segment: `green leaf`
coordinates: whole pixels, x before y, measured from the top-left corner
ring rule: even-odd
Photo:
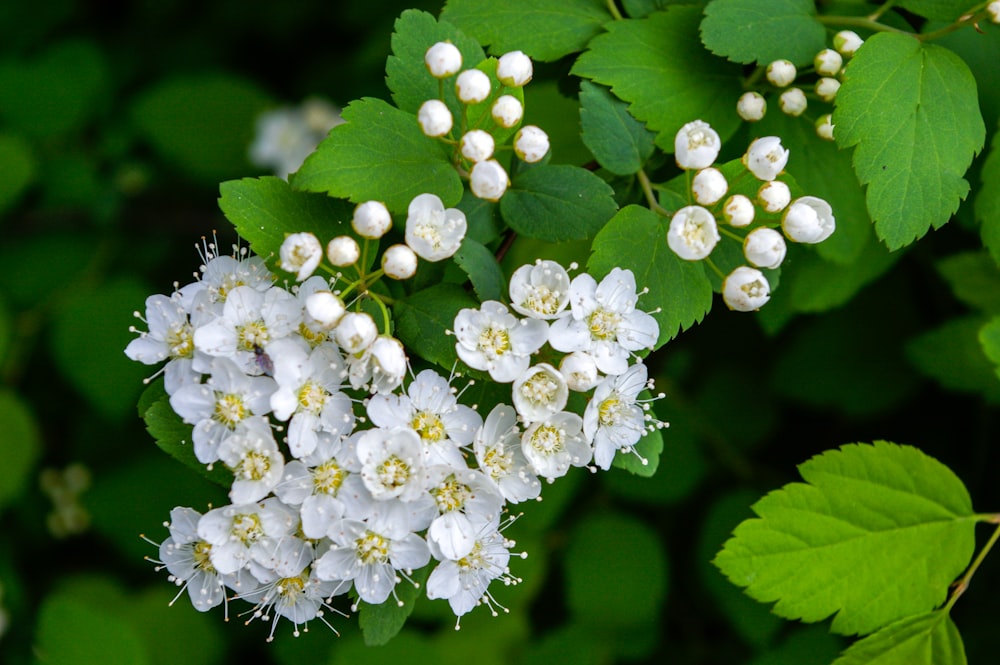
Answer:
[[[970,562],[975,544],[971,500],[962,482],[944,465],[912,447],[877,441],[874,445],[850,444],[817,456],[798,466],[805,483],[791,483],[765,496],[752,507],[758,517],[741,523],[714,562],[730,580],[760,602],[776,602],[773,612],[786,618],[815,622],[834,614],[831,631],[846,634],[866,634],[899,619],[937,607],[947,596],[948,586]]]
[[[393,307],[396,326],[396,334],[405,347],[423,358],[444,368],[451,368],[457,360],[454,338],[446,334],[447,330],[453,330],[455,317],[462,308],[478,308],[479,303],[460,287],[453,284],[438,284],[396,301]]]
[[[946,610],[939,610],[916,616],[908,617],[890,625],[855,643],[836,660],[832,665],[963,665],[967,663],[961,636]]]
[[[976,196],[974,206],[976,217],[982,225],[980,232],[983,244],[989,251],[995,263],[1000,264],[1000,130],[994,136],[989,153],[984,161],[981,173],[982,186]]]
[[[765,65],[777,59],[787,59],[799,66],[811,64],[816,53],[826,47],[826,31],[815,15],[816,10],[814,0],[758,0],[752,3],[741,0],[713,0],[705,8],[700,28],[702,43],[715,54],[743,64],[757,62]]]
[[[325,193],[357,203],[369,200],[381,200],[392,212],[405,212],[412,198],[423,193],[433,193],[440,197],[447,208],[460,201],[463,190],[462,181],[439,142],[424,135],[414,115],[400,110],[379,99],[365,98],[349,104],[341,114],[346,123],[336,126],[292,178],[291,183],[297,189]]]
[[[573,67],[572,73],[608,86],[617,97],[629,103],[632,115],[657,134],[656,144],[667,152],[673,153],[675,135],[684,124],[698,118],[707,122],[726,140],[738,127],[741,120],[733,111],[740,93],[740,67],[711,55],[698,40],[697,29],[701,16],[700,8],[693,6],[671,6],[666,11],[654,13],[645,18],[616,21],[605,26],[608,32],[595,38]]]
[[[594,240],[592,254],[588,262],[588,270],[596,276],[607,274],[614,267],[630,269],[634,273],[638,289],[648,288],[649,292],[640,299],[640,306],[654,316],[660,327],[657,348],[676,336],[681,329],[685,329],[702,319],[712,305],[712,289],[701,262],[684,262],[670,250],[665,240],[669,221],[656,215],[646,208],[633,205],[624,208],[612,218]]]
[[[978,338],[986,357],[996,365],[995,371],[1000,378],[1000,316],[996,316],[979,330]]]
[[[655,11],[662,9],[671,4],[677,4],[686,0],[622,0],[622,6],[629,18],[641,18]]]
[[[628,113],[628,105],[614,97],[607,89],[583,80],[579,97],[582,140],[602,166],[616,175],[630,175],[638,172],[654,152],[654,134]]]
[[[394,596],[379,605],[373,605],[359,600],[359,625],[362,631],[365,644],[371,647],[384,645],[397,635],[412,612],[417,599],[429,573],[430,567],[427,566],[413,573],[412,578],[416,585],[406,581],[396,584]]]
[[[507,283],[499,264],[491,251],[480,243],[466,237],[454,257],[456,264],[468,274],[476,293],[480,300],[501,300],[505,297]]]
[[[975,4],[969,0],[901,0],[898,4],[909,11],[929,19],[952,22],[956,20]]]
[[[0,420],[3,424],[5,442],[3,448],[4,462],[0,467],[0,512],[13,499],[17,498],[24,489],[32,484],[35,479],[32,471],[42,451],[42,442],[39,429],[35,419],[27,404],[17,394],[5,389],[0,391]]]
[[[613,466],[627,471],[637,476],[644,477],[651,477],[656,473],[664,447],[663,435],[661,429],[656,429],[651,432],[647,431],[635,446],[636,453],[624,453],[619,450],[613,460]],[[653,395],[647,391],[643,391],[639,395],[640,399],[651,400]]]
[[[36,160],[31,145],[21,137],[15,134],[0,134],[0,171],[4,176],[0,181],[0,214],[12,207],[35,178],[37,167]]]
[[[944,387],[950,390],[971,393],[979,393],[992,404],[1000,403],[1000,387],[992,364],[984,353],[979,337],[980,330],[987,321],[978,315],[951,320],[910,340],[905,349],[908,357],[923,373],[933,378]]]
[[[1000,314],[1000,270],[989,254],[981,251],[971,251],[952,255],[939,261],[936,266],[939,273],[948,283],[957,299],[974,308],[993,314]]]
[[[618,210],[613,198],[614,192],[608,184],[595,174],[582,168],[569,165],[540,165],[525,170],[515,176],[510,187],[500,202],[500,211],[507,224],[521,235],[550,242],[584,239],[593,237]]]
[[[353,215],[352,207],[345,202],[323,195],[293,190],[285,180],[269,176],[223,182],[220,186],[219,206],[241,237],[249,242],[252,250],[275,268],[280,247],[287,234],[305,231],[313,232],[323,243],[338,235],[351,235],[361,242],[351,228],[349,221]]]
[[[837,143],[843,148],[856,146],[853,161],[858,178],[867,187],[866,200],[877,233],[890,249],[897,249],[946,223],[969,191],[969,183],[962,177],[985,141],[985,130],[979,110],[975,82],[965,62],[949,50],[899,34],[880,33],[870,37],[846,67],[833,118]]]
[[[571,53],[581,51],[611,17],[603,0],[524,0],[514,3],[495,2],[486,3],[475,0],[448,0],[441,14],[442,18],[452,23],[484,44],[490,44],[492,53],[500,54],[519,49],[535,59],[545,61],[556,60]]]

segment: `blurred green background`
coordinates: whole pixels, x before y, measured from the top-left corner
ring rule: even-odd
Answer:
[[[363,646],[355,621],[330,617],[339,639],[317,621],[298,639],[283,623],[273,644],[264,644],[270,626],[236,615],[248,606],[234,602],[228,624],[219,609],[200,616],[185,598],[167,607],[176,590],[147,560],[167,533],[162,524],[173,506],[224,502],[225,494],[157,450],[134,409],[150,368],[130,362],[122,353],[145,297],[188,282],[200,263],[193,245],[216,230],[224,247],[236,240],[216,204],[219,181],[264,173],[246,159],[257,115],[317,95],[341,105],[361,96],[388,97],[382,78],[394,18],[414,5],[437,14],[441,3],[386,0],[327,2],[4,0],[0,5],[0,495],[0,662],[186,664],[254,662],[291,663],[500,663],[596,665],[615,662],[792,664],[830,663],[846,642],[820,627],[784,622],[728,584],[708,562],[757,497],[795,477],[795,464],[836,445],[881,438],[917,446],[951,466],[969,486],[978,511],[999,510],[997,434],[1000,382],[975,342],[975,332],[1000,298],[963,297],[943,259],[977,245],[968,223],[952,224],[901,257],[893,269],[836,311],[769,326],[719,307],[700,325],[663,348],[650,363],[666,398],[657,404],[658,415],[671,423],[657,475],[647,480],[616,470],[595,476],[579,469],[555,485],[507,532],[530,557],[511,565],[524,584],[493,591],[510,612],[494,619],[482,607],[465,617],[458,633],[445,603],[421,601],[405,633],[378,650]],[[954,612],[972,663],[989,663],[1000,609],[1000,564],[992,556]],[[561,161],[590,161],[566,113],[576,113],[564,62],[538,67],[535,121],[549,130]],[[995,265],[979,262],[987,287],[976,294],[1000,293]],[[532,259],[537,247],[516,247],[512,255]],[[572,257],[577,246],[556,249]]]

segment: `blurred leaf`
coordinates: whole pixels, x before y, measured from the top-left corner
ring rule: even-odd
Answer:
[[[272,103],[267,93],[252,81],[230,74],[200,74],[185,76],[174,76],[154,85],[138,96],[131,109],[132,118],[142,136],[163,159],[194,179],[211,184],[243,174],[249,169],[247,151],[252,140],[257,116]]]
[[[517,174],[513,179],[511,187],[500,201],[500,209],[504,219],[512,229],[527,237],[553,242],[591,238],[614,216],[617,209],[611,187],[595,174],[582,168],[568,165],[539,165]]]
[[[92,235],[54,232],[41,235],[28,236],[15,242],[0,243],[0,261],[6,268],[0,272],[0,288],[9,294],[12,307],[32,308],[65,290],[67,284],[79,283],[83,273],[98,252],[98,242]],[[135,304],[143,302],[145,296]]]
[[[582,131],[582,139],[599,163],[608,170],[617,175],[630,175],[638,172],[653,153],[655,135],[629,113],[627,104],[616,98],[605,88],[583,80],[580,87],[580,119]]]
[[[682,4],[688,0],[622,0],[622,5],[626,13],[629,18],[641,18],[655,11],[666,8],[669,4]]]
[[[995,127],[1000,117],[1000,69],[995,65],[1000,59],[1000,25],[985,21],[978,23],[976,32],[958,30],[942,36],[935,42],[953,51],[964,60],[976,78],[981,110],[987,127]],[[930,22],[921,29],[925,32],[943,27],[940,23]]]
[[[562,93],[556,81],[542,79],[533,81],[523,88],[524,94],[524,119],[521,125],[536,125],[543,129],[548,135],[550,142],[550,151],[544,162],[549,165],[560,164],[583,165],[593,160],[590,152],[581,140],[581,130],[578,122],[568,120],[579,118],[579,100],[567,96]]]
[[[698,418],[692,426],[699,432],[705,433],[710,437],[720,437],[726,446],[734,446],[744,449],[766,442],[775,429],[780,417],[777,411],[778,401],[762,377],[766,376],[769,368],[768,364],[754,363],[753,359],[742,356],[739,366],[735,366],[735,359],[702,369],[703,379],[694,397],[696,405],[682,412],[682,417]]]
[[[453,329],[455,316],[462,308],[478,308],[479,303],[460,287],[450,284],[438,284],[396,301],[394,309],[397,336],[407,349],[425,359],[445,368],[451,368],[457,360],[454,338],[444,332]]]
[[[957,299],[969,306],[991,314],[1000,314],[1000,270],[989,254],[979,251],[971,251],[952,255],[938,261],[936,268],[941,275],[948,283]]]
[[[964,392],[981,393],[983,397],[992,403],[1000,403],[1000,387],[992,364],[985,355],[979,340],[979,332],[986,321],[981,317],[955,318],[909,341],[905,349],[908,357],[923,373],[933,378],[947,389]]]
[[[467,236],[454,256],[455,263],[467,273],[477,295],[481,301],[505,299],[507,286],[506,279],[493,253],[483,245],[469,238]]]
[[[981,174],[982,186],[976,196],[974,206],[976,217],[982,225],[980,231],[983,243],[990,253],[995,263],[1000,264],[1000,130],[994,136],[989,152],[983,164]]]
[[[178,602],[176,606],[171,606],[170,601],[176,594],[176,588],[164,581],[161,586],[144,591],[132,599],[128,606],[128,617],[132,626],[146,645],[151,665],[175,665],[180,662],[186,665],[212,665],[223,662],[226,646],[222,633],[212,619],[188,606],[186,602]]]
[[[978,338],[982,347],[983,351],[989,360],[993,362],[998,377],[1000,377],[1000,316],[996,316],[981,328],[978,334]]]
[[[25,488],[35,483],[34,467],[42,452],[42,443],[38,426],[27,404],[15,393],[3,388],[0,392],[0,420],[3,424],[3,452],[4,462],[0,467],[0,513],[11,500],[17,498]]]
[[[790,635],[776,646],[750,661],[747,665],[827,665],[833,661],[842,649],[842,642],[836,636],[832,635],[822,626],[809,626],[795,629]]]
[[[413,610],[417,597],[421,592],[430,570],[430,565],[413,572],[412,578],[416,585],[406,580],[396,584],[394,596],[377,606],[359,600],[359,625],[363,634],[365,644],[369,646],[381,646],[387,644],[402,629]]]
[[[853,644],[833,665],[965,665],[966,661],[963,643],[960,634],[946,611],[939,610],[929,613],[903,619]]]
[[[520,665],[601,665],[612,661],[607,643],[588,626],[576,622],[559,628],[544,635],[539,639],[525,645],[525,653]]]
[[[899,6],[926,18],[944,21],[955,21],[967,11],[970,7],[968,0],[900,0]]]
[[[14,324],[5,299],[2,293],[0,293],[0,367],[4,366],[6,360],[13,340],[13,328]]]
[[[765,65],[777,59],[787,59],[799,66],[811,64],[816,53],[826,47],[826,29],[816,18],[816,8],[813,0],[760,0],[750,3],[740,0],[714,0],[705,7],[705,16],[700,25],[701,38],[706,47],[715,54],[743,64],[756,62]]]
[[[644,477],[653,477],[660,465],[660,456],[664,448],[663,431],[658,429],[645,433],[635,446],[636,453],[625,453],[620,450],[616,452],[613,462],[613,466],[627,471],[637,476]],[[645,390],[638,395],[641,400],[652,400],[652,394]]]
[[[0,171],[4,176],[0,181],[0,215],[13,206],[35,178],[37,170],[37,164],[31,145],[17,134],[2,133],[0,137]]]
[[[805,483],[791,483],[765,496],[752,507],[759,517],[742,522],[713,561],[731,581],[760,602],[776,602],[772,611],[785,618],[816,622],[835,614],[831,630],[843,634],[866,634],[912,614],[927,611],[945,601],[950,583],[969,565],[975,545],[972,503],[964,484],[943,464],[912,447],[877,441],[874,445],[849,444],[817,456],[798,466]]]
[[[394,639],[384,645],[373,646],[357,638],[339,640],[331,652],[330,665],[383,665],[387,663],[439,663],[441,657],[440,648],[418,632],[404,630]]]

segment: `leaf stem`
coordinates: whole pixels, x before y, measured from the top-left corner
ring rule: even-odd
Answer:
[[[606,0],[606,4],[608,9],[612,16],[616,20],[623,20],[623,16],[619,10],[616,4],[615,0]]]
[[[666,217],[670,217],[670,212],[668,211],[659,204],[653,191],[652,184],[648,176],[642,168],[636,174],[646,198],[648,206],[652,211],[661,216]]]
[[[966,591],[973,576],[989,552],[1000,537],[1000,513],[992,517],[989,521],[998,524],[990,538],[984,546],[966,572],[956,584],[950,598],[944,608],[944,612],[949,612],[960,596]]]
[[[920,42],[929,42],[934,40],[970,25],[975,25],[982,16],[978,14],[965,14],[953,23],[937,30],[915,36]]]
[[[866,17],[835,15],[817,15],[816,20],[822,24],[834,26],[844,26],[855,27],[870,30],[877,32],[890,32],[909,36],[919,38],[916,34],[883,24]]]
[[[867,17],[872,21],[877,21],[887,12],[895,5],[897,0],[888,0],[871,14]]]
[[[725,280],[726,276],[715,264],[710,258],[709,256],[702,260],[707,264],[710,268],[720,279]]]

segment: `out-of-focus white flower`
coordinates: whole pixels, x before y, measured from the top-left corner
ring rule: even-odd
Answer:
[[[407,372],[407,360],[404,347],[400,341],[388,335],[379,335],[360,356],[352,355],[346,358],[348,366],[348,379],[354,389],[366,389],[373,393],[389,393],[400,385]]]
[[[433,77],[441,79],[454,75],[462,68],[462,55],[458,48],[452,43],[445,41],[433,44],[425,53],[424,62]]]
[[[352,216],[352,227],[362,238],[373,239],[381,238],[392,227],[392,220],[389,212],[385,204],[379,201],[366,201],[357,205]]]
[[[334,335],[338,345],[348,354],[359,354],[368,348],[374,341],[378,334],[378,328],[370,315],[364,312],[349,312],[343,316],[334,331]]]
[[[473,194],[479,198],[495,202],[501,198],[510,184],[509,176],[504,168],[494,159],[475,163],[470,173],[470,187]]]
[[[840,87],[840,81],[834,78],[828,77],[823,77],[816,82],[815,91],[822,101],[831,102],[835,99]]]
[[[546,363],[541,363],[530,368],[515,380],[512,387],[512,400],[519,415],[527,422],[539,421],[564,409],[568,399],[568,386],[563,376],[553,367]]]
[[[489,95],[492,89],[492,85],[488,75],[477,69],[469,69],[460,73],[456,80],[456,93],[460,101],[466,104],[478,103],[484,101]]]
[[[497,62],[496,75],[500,82],[509,87],[521,87],[527,84],[533,78],[533,67],[531,59],[521,51],[512,51],[502,55]]]
[[[819,243],[828,238],[835,230],[836,226],[831,206],[823,199],[812,196],[804,196],[793,201],[786,211],[782,219],[782,229],[788,238],[796,242],[811,244]]]
[[[298,170],[304,161],[316,148],[332,127],[343,123],[338,109],[324,100],[308,99],[299,107],[285,107],[262,113],[257,119],[254,139],[249,148],[249,160],[256,166],[269,169],[279,177],[287,179],[288,175]]]
[[[523,116],[523,106],[517,98],[511,95],[501,95],[494,103],[491,109],[491,114],[495,122],[502,127],[507,128],[512,128],[520,122]]]
[[[774,136],[768,136],[756,139],[751,143],[742,160],[744,164],[757,179],[769,181],[774,180],[783,170],[787,164],[790,152],[782,146],[780,137]]]
[[[731,310],[747,312],[757,310],[769,300],[770,288],[768,281],[760,270],[746,266],[740,266],[731,272],[723,281],[722,292],[724,301]]]
[[[595,359],[585,352],[574,352],[568,354],[562,359],[559,369],[565,379],[569,389],[580,392],[588,391],[597,385],[601,378]]]
[[[287,272],[295,273],[297,281],[302,281],[308,278],[315,271],[323,257],[323,248],[319,241],[313,233],[301,232],[287,235],[279,248],[280,267]]]
[[[823,114],[815,121],[815,129],[818,136],[823,139],[831,141],[834,140],[834,126],[832,122],[832,114]]]
[[[444,136],[450,132],[453,126],[453,116],[444,102],[435,98],[424,102],[418,110],[417,118],[423,132],[426,136],[435,138]]]
[[[459,248],[467,230],[467,223],[465,214],[457,208],[445,208],[440,198],[433,194],[426,193],[417,196],[410,202],[405,227],[405,242],[420,257],[428,261],[436,262],[452,256]]]
[[[712,165],[717,157],[721,148],[721,141],[719,135],[705,121],[695,120],[684,125],[675,136],[675,158],[679,167],[683,169],[702,169]]]
[[[702,206],[685,206],[677,211],[672,217],[667,235],[667,242],[670,249],[682,259],[692,261],[706,258],[712,251],[720,239],[716,220],[713,214]]]
[[[744,256],[751,265],[761,268],[774,269],[779,267],[785,257],[787,248],[783,236],[772,228],[762,227],[753,230],[745,237],[743,245]]]

